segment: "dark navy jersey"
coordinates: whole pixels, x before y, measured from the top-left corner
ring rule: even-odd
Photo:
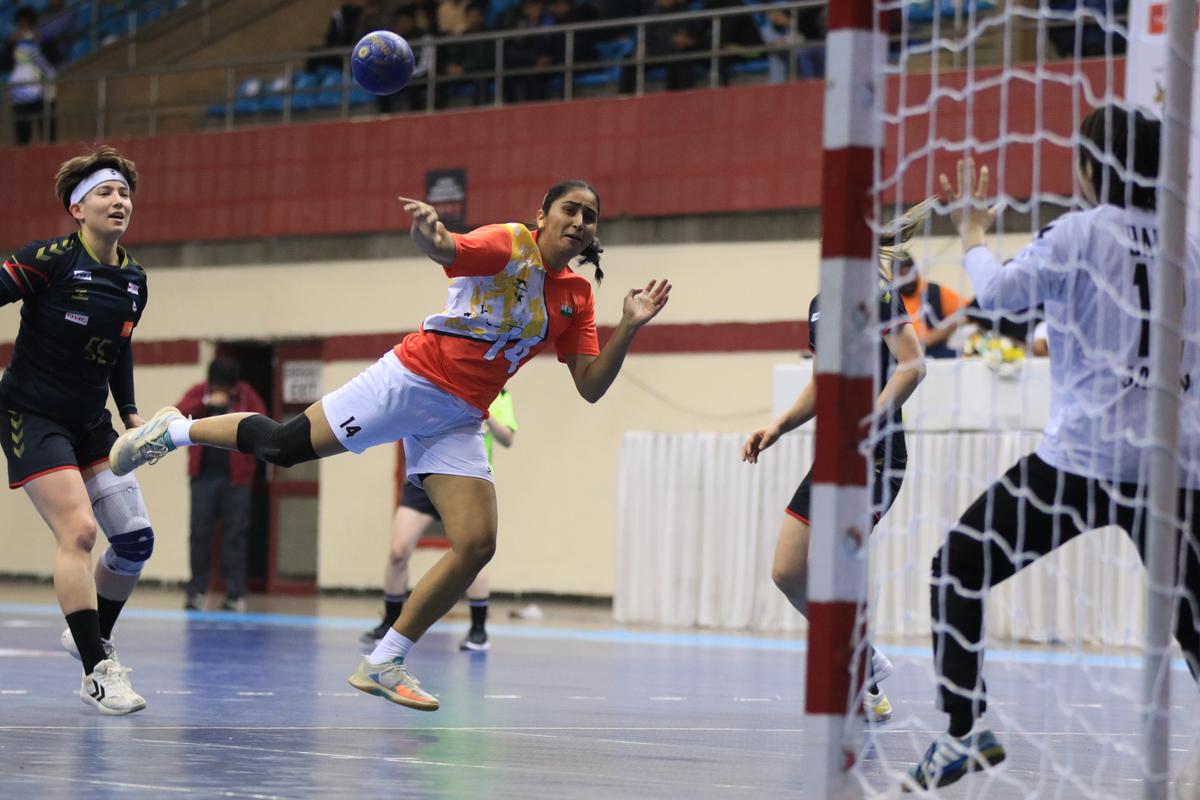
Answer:
[[[902,298],[886,278],[879,277],[879,323],[881,334],[887,334],[900,325],[909,324],[910,320],[904,307]],[[895,368],[897,362],[890,349],[881,338],[877,344],[879,355],[878,378],[878,387],[881,391]],[[816,353],[817,329],[820,316],[819,307],[819,294],[811,300],[808,315],[809,347],[811,352]],[[898,423],[900,416],[900,412],[897,408],[893,416]]]
[[[77,233],[62,238],[33,242],[5,260],[0,270],[0,306],[21,300],[21,322],[11,363],[0,381],[0,395],[6,404],[66,422],[88,422],[103,413],[110,387],[117,406],[123,415],[136,411],[133,389],[131,336],[148,302],[145,270],[122,248],[118,248],[119,266],[101,265]]]

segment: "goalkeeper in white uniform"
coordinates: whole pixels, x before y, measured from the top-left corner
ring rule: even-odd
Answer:
[[[988,590],[1083,532],[1111,525],[1123,527],[1144,555],[1148,456],[1150,323],[1158,241],[1155,207],[1159,157],[1160,123],[1110,104],[1093,110],[1082,122],[1075,153],[1076,178],[1090,209],[1066,214],[1047,227],[1009,263],[1002,266],[983,241],[996,213],[983,209],[988,174],[960,161],[957,192],[943,174],[942,187],[963,241],[965,267],[982,308],[1018,312],[1044,303],[1049,324],[1052,393],[1050,418],[1036,452],[1018,461],[966,510],[933,560],[931,587],[934,657],[939,683],[939,708],[949,714],[949,730],[937,738],[904,780],[906,790],[948,785],[968,773],[1005,760],[1003,748],[981,718],[987,707],[986,685],[982,678],[984,601]],[[1200,463],[1200,254],[1200,242],[1189,238],[1185,271],[1180,396],[1178,568],[1179,595],[1175,633],[1194,677],[1200,678],[1200,559]]]

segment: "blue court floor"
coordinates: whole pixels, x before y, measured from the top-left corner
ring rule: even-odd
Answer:
[[[128,717],[101,717],[77,698],[80,669],[58,646],[63,620],[54,605],[0,602],[0,798],[342,798],[813,798],[804,788],[803,641],[702,633],[643,633],[612,629],[492,625],[492,651],[467,655],[456,650],[464,625],[436,626],[410,656],[411,669],[444,704],[436,714],[412,711],[355,691],[345,681],[359,659],[358,634],[376,620],[263,614],[232,615],[129,608],[116,629],[119,652],[148,708]],[[1010,758],[996,773],[974,777],[932,796],[958,798],[1139,798],[1138,659],[1103,655],[1077,656],[1032,649],[988,652],[987,674],[995,705],[989,717]],[[866,734],[860,777],[867,797],[896,797],[899,774],[915,761],[945,719],[933,709],[929,651],[917,644],[886,647],[898,670],[883,686],[898,711],[893,722]],[[1178,798],[1199,798],[1200,698],[1181,662],[1173,671],[1171,760]]]

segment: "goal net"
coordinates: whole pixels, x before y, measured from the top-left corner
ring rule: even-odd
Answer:
[[[1045,350],[1058,344],[1095,370],[1110,370],[1132,385],[1153,386],[1150,337],[1162,329],[1194,347],[1186,325],[1157,309],[1159,242],[1129,232],[1128,276],[1078,261],[1062,267],[1095,270],[1088,285],[1112,298],[1111,335],[1088,341],[1087,299],[1071,295],[1050,306],[978,308],[940,176],[957,188],[960,159],[988,169],[985,205],[999,209],[984,246],[1003,264],[1067,214],[1096,205],[1075,174],[1081,148],[1133,188],[1139,182],[1111,124],[1098,143],[1080,131],[1093,108],[1140,106],[1162,117],[1168,61],[1127,63],[1166,43],[1167,3],[1148,0],[840,0],[829,9],[820,343],[815,366],[818,402],[812,526],[806,759],[814,797],[896,797],[905,775],[948,724],[935,702],[947,671],[929,645],[934,622],[963,649],[985,648],[986,713],[980,719],[1004,746],[1005,762],[966,779],[953,797],[1200,798],[1198,689],[1172,637],[1171,585],[1147,599],[1147,568],[1132,538],[1116,526],[1102,526],[1035,559],[1036,514],[1005,538],[989,504],[978,536],[989,555],[978,567],[987,575],[1003,568],[989,554],[997,548],[1022,565],[1015,575],[982,593],[985,625],[982,639],[955,627],[931,582],[931,563],[968,507],[1023,457],[1038,451],[1054,413],[1054,376],[1087,374]],[[875,419],[867,442],[855,438],[855,421],[874,415],[855,389],[869,379],[873,398],[883,387],[875,365],[889,321],[878,318],[881,267],[927,348],[925,378],[902,412],[907,464],[882,456],[904,479],[893,504],[871,495],[882,442],[898,433],[888,419]],[[1129,404],[1110,416],[1102,436],[1123,454],[1152,440],[1158,423],[1146,419],[1151,405]],[[894,673],[878,687],[893,705],[891,721],[878,725],[863,718],[864,684],[871,684],[869,640],[894,663]],[[1140,530],[1155,531],[1151,457],[1140,463],[1140,492],[1127,500]],[[1062,492],[1045,504],[1024,472],[1008,488],[1049,515],[1070,516],[1071,497]],[[937,195],[940,201],[908,241],[901,243],[890,224],[922,199]],[[1072,413],[1102,416],[1111,399],[1085,384],[1073,386]],[[1167,631],[1166,662],[1147,659],[1147,644]],[[1103,519],[1107,495],[1095,494],[1083,519]],[[1166,521],[1167,532],[1192,525],[1190,506]],[[867,546],[855,540],[874,523],[866,508],[884,513]],[[1095,471],[1124,469],[1098,455]],[[1195,388],[1175,393],[1180,403],[1195,403]]]

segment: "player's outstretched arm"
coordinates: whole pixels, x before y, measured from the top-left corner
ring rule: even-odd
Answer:
[[[757,463],[759,454],[771,446],[783,435],[803,425],[815,416],[816,408],[816,381],[810,381],[797,397],[793,404],[787,411],[771,424],[755,431],[750,435],[743,447],[742,460],[753,464]]]
[[[453,238],[440,220],[436,211],[430,204],[417,200],[400,196],[398,199],[402,202],[404,211],[413,215],[411,234],[418,249],[441,266],[452,266],[456,256],[456,248]]]
[[[571,355],[567,357],[567,363],[579,393],[588,402],[595,403],[605,394],[619,372],[629,348],[638,330],[656,316],[668,302],[671,286],[668,280],[652,280],[645,288],[629,290],[624,299],[622,319],[598,356]]]
[[[925,357],[919,338],[910,324],[902,324],[883,336],[884,341],[898,364],[877,399],[875,409],[877,413],[883,414],[902,407],[926,375]]]

